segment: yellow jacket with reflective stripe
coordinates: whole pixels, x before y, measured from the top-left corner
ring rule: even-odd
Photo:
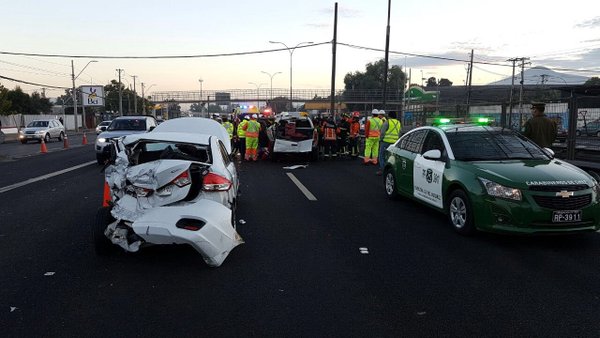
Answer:
[[[247,131],[243,130],[243,126],[247,124],[248,122],[248,120],[243,120],[243,121],[239,123],[237,130],[237,134],[239,138],[245,138],[246,136],[246,132]]]
[[[227,130],[228,133],[230,138],[234,137],[233,136],[234,126],[231,122],[227,121],[222,123],[223,127]]]
[[[393,143],[397,141],[398,140],[401,128],[401,122],[396,119],[391,119],[393,118],[389,119],[388,120],[388,125],[386,130],[382,141],[388,143]]]

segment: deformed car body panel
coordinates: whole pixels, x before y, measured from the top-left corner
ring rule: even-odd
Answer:
[[[127,251],[136,252],[144,244],[188,244],[201,254],[208,266],[219,267],[234,247],[244,242],[234,227],[235,207],[234,201],[237,194],[237,175],[234,168],[229,169],[220,162],[206,163],[199,161],[175,159],[159,159],[137,164],[134,154],[137,145],[146,142],[180,142],[199,145],[211,153],[209,159],[217,159],[219,155],[219,141],[209,135],[196,135],[184,133],[166,132],[154,132],[141,135],[130,135],[114,141],[115,153],[114,162],[105,169],[105,180],[110,190],[112,202],[111,214],[115,221],[108,225],[104,233],[109,240]],[[223,175],[233,181],[228,191],[204,191],[202,188],[204,177],[210,173]],[[184,184],[175,183],[182,176],[191,181]],[[192,222],[192,227],[186,226]]]
[[[274,143],[273,152],[290,153],[300,153],[311,152],[313,147],[313,141],[312,139],[301,141],[292,141],[280,139],[276,139]]]

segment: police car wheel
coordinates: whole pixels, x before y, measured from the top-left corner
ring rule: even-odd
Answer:
[[[386,169],[385,171],[384,178],[384,184],[386,195],[388,198],[392,199],[396,199],[398,196],[398,194],[396,186],[396,181],[395,177],[393,173],[390,169]]]
[[[457,189],[450,194],[447,210],[449,219],[455,231],[463,235],[469,235],[473,233],[475,229],[473,223],[473,216],[471,207],[467,196],[463,190]]]

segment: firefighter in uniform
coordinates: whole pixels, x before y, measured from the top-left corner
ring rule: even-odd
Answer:
[[[358,148],[360,137],[360,121],[359,123],[360,116],[360,112],[356,111],[352,113],[352,119],[350,120],[349,135],[349,145],[350,149],[349,149],[351,157],[357,157],[359,153],[359,146]]]
[[[385,112],[373,108],[372,114],[372,118],[368,119],[365,125],[365,138],[366,136],[365,145],[364,158],[363,162],[365,165],[371,163],[377,165],[378,161],[379,151],[379,144],[380,132],[382,125],[382,121],[379,116],[383,112],[384,115]]]
[[[337,141],[337,127],[332,117],[328,117],[325,121],[324,120],[322,126],[322,130],[324,145],[324,157],[327,158],[331,156],[336,157],[337,155],[337,149],[336,145]]]
[[[397,118],[397,113],[394,111],[390,111],[386,120],[383,124],[381,130],[379,149],[379,171],[376,172],[377,175],[382,175],[383,168],[385,163],[384,155],[386,150],[388,146],[394,143],[399,139],[401,132],[401,122]]]
[[[261,126],[259,122],[257,122],[257,114],[252,114],[251,119],[241,128],[245,131],[246,147],[245,160],[250,161],[258,161],[258,139]]]

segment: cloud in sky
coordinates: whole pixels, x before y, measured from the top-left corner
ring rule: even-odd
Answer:
[[[597,16],[597,17],[590,19],[575,25],[575,27],[580,28],[596,28],[600,27],[600,16]]]

